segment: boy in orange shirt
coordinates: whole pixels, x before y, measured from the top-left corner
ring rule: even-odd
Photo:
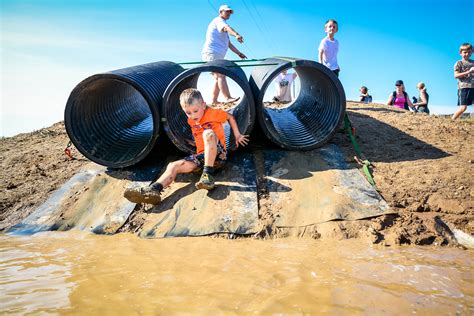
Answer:
[[[190,88],[183,91],[180,96],[180,104],[188,119],[196,145],[196,154],[188,156],[183,159],[172,162],[168,165],[165,171],[155,183],[145,187],[129,188],[125,190],[124,197],[135,203],[141,203],[158,204],[161,200],[161,196],[160,192],[174,181],[177,175],[183,173],[190,173],[197,170],[203,170],[200,180],[195,185],[197,189],[201,189],[212,190],[215,186],[213,177],[215,170],[221,168],[224,164],[227,157],[224,128],[222,124],[228,121],[234,134],[237,146],[241,145],[244,146],[248,144],[248,135],[241,135],[234,117],[225,111],[207,107],[203,99],[201,93],[196,89]]]

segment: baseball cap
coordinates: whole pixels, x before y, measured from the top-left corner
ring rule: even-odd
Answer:
[[[402,80],[397,80],[395,84],[396,86],[399,85],[403,85],[404,84]]]
[[[219,8],[219,12],[226,11],[231,11],[231,13],[233,13],[233,9],[229,8],[231,7],[227,5],[221,5]]]

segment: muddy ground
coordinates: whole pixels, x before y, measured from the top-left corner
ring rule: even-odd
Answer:
[[[472,142],[474,131],[474,120],[468,119],[452,122],[449,118],[410,113],[383,105],[348,102],[348,114],[356,130],[357,140],[365,157],[372,162],[375,182],[380,193],[398,214],[383,216],[368,220],[331,222],[296,230],[287,230],[274,227],[271,207],[266,207],[264,192],[261,197],[260,217],[262,228],[255,238],[267,238],[291,235],[309,236],[315,238],[360,238],[372,243],[391,245],[399,244],[436,245],[455,245],[451,230],[456,228],[474,236],[474,147]],[[62,122],[45,129],[0,140],[0,231],[4,231],[24,218],[48,198],[52,191],[58,188],[78,171],[88,161],[72,147],[73,161],[63,153],[69,141]],[[342,148],[348,162],[356,166],[353,147],[345,133],[340,130],[331,141]],[[140,206],[136,210],[121,231],[134,231],[147,207]]]

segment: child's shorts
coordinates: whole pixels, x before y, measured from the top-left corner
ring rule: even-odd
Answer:
[[[474,88],[463,88],[458,90],[458,106],[463,105],[472,105],[474,102]]]
[[[223,167],[225,163],[227,158],[227,154],[226,150],[223,145],[219,142],[217,144],[217,155],[214,163],[214,167],[215,169],[219,169]],[[199,154],[195,154],[185,157],[184,160],[194,162],[197,166],[198,169],[203,169],[204,165],[204,152]]]

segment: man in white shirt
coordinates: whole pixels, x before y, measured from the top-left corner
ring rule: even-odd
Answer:
[[[219,9],[219,16],[213,19],[210,23],[207,29],[206,38],[202,52],[202,59],[205,61],[210,61],[224,58],[228,48],[243,59],[248,58],[236,48],[229,40],[229,34],[235,37],[239,43],[243,43],[243,37],[226,23],[233,11],[228,5],[222,5]],[[220,91],[225,98],[225,102],[235,102],[240,98],[232,98],[230,94],[226,79],[226,78],[223,74],[213,73],[215,81],[212,93],[212,103],[214,104],[218,103],[218,98]]]

